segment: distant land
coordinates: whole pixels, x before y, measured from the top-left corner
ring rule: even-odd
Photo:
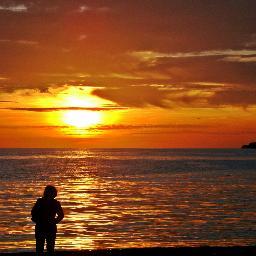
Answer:
[[[246,145],[244,145],[240,148],[247,149],[256,149],[256,142],[252,142]]]

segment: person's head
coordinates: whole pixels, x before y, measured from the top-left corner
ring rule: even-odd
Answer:
[[[47,185],[45,188],[44,192],[43,197],[51,199],[55,198],[57,195],[57,190],[54,186],[50,185]]]

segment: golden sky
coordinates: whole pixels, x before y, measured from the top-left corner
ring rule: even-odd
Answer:
[[[256,14],[256,2],[252,0],[223,1],[147,0],[135,1],[101,0],[33,0],[2,0],[0,7],[0,147],[84,147],[91,148],[126,147],[189,148],[238,147],[256,139]]]

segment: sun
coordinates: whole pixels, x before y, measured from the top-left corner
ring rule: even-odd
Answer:
[[[82,110],[68,110],[63,112],[62,117],[62,122],[66,124],[75,128],[87,128],[97,124],[102,121],[102,114],[100,111]],[[102,102],[96,98],[90,95],[90,91],[83,88],[73,88],[69,88],[63,95],[62,102],[64,107],[68,107],[91,108],[96,108],[100,106]]]
[[[68,125],[78,128],[87,128],[94,125],[98,124],[101,120],[101,116],[100,112],[79,110],[69,110],[71,111],[66,111],[63,115],[63,121]]]
[[[93,135],[96,133],[95,131],[97,125],[107,125],[115,123],[118,117],[117,111],[113,111],[107,107],[113,103],[107,101],[96,96],[92,95],[92,88],[84,87],[63,87],[63,89],[56,92],[54,97],[48,102],[44,102],[45,106],[51,105],[55,106],[61,110],[57,111],[47,114],[48,122],[55,125],[58,124],[61,128],[60,132],[70,135]],[[104,111],[105,109],[110,111]],[[95,129],[90,128],[95,127]]]

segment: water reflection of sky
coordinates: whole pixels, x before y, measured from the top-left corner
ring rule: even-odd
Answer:
[[[27,158],[10,158],[2,156],[1,162],[0,201],[1,210],[0,221],[1,240],[0,250],[29,250],[34,247],[33,225],[30,219],[30,211],[36,199],[41,196],[44,186],[50,183],[55,184],[59,191],[58,199],[62,203],[65,213],[65,218],[58,228],[57,248],[70,249],[120,248],[127,247],[164,246],[229,245],[252,245],[256,243],[255,235],[256,207],[254,201],[256,194],[255,182],[256,178],[255,168],[256,160],[245,161],[241,156],[236,163],[228,159],[224,161],[213,159],[206,161],[201,161],[196,158],[192,161],[159,160],[163,154],[168,156],[168,152],[157,153],[154,160],[144,157],[141,151],[131,153],[131,151],[110,152],[97,150],[93,151],[60,151],[48,150],[47,152],[39,150],[35,153],[41,157],[28,157],[31,152],[22,151]],[[46,154],[60,157],[42,157]],[[132,159],[128,159],[127,155],[132,155]],[[155,153],[149,151],[147,155]]]

